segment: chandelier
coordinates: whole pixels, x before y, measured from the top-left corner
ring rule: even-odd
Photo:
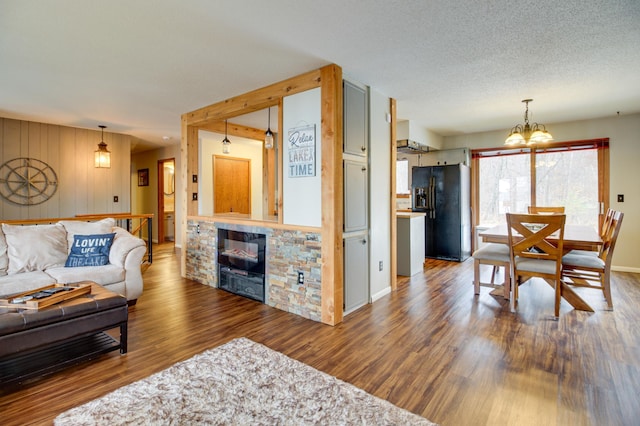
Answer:
[[[508,137],[505,141],[505,145],[534,145],[540,143],[544,143],[552,141],[553,139],[552,135],[547,131],[544,125],[536,123],[529,125],[528,112],[528,103],[533,101],[533,99],[525,99],[521,101],[526,105],[524,117],[524,125],[518,124],[512,128]]]

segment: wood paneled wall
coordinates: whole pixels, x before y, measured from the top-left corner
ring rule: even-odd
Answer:
[[[130,212],[130,156],[131,136],[105,132],[104,139],[112,156],[110,169],[95,169],[94,164],[94,153],[101,138],[100,129],[92,130],[4,118],[0,117],[0,165],[12,159],[22,157],[35,158],[48,164],[57,173],[58,187],[56,192],[49,200],[37,205],[26,206],[15,204],[0,197],[0,218],[6,220],[69,217],[79,214],[94,214]],[[114,196],[118,196],[118,202],[114,203]]]

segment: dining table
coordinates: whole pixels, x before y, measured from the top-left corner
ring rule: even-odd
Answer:
[[[563,242],[563,252],[567,253],[572,250],[598,251],[602,245],[603,241],[599,233],[595,228],[588,226],[567,224],[565,226]],[[478,233],[483,242],[492,243],[509,244],[508,230],[506,222],[492,227]],[[561,285],[561,296],[576,309],[585,311],[594,312],[593,308],[576,293],[576,292],[562,280]],[[552,242],[554,241],[553,234],[547,239]],[[553,287],[553,282],[546,281]]]

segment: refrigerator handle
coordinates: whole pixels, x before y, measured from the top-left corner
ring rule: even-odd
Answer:
[[[433,181],[432,186],[431,184],[432,202],[432,218],[435,219],[436,217],[436,193],[435,189],[436,189],[435,181],[435,177],[432,177]]]
[[[429,178],[428,192],[427,195],[428,202],[427,211],[427,216],[430,220],[431,216],[431,210],[432,206],[431,195],[431,178]]]
[[[429,218],[434,219],[435,217],[435,179],[432,175],[432,177],[430,177],[429,190]]]

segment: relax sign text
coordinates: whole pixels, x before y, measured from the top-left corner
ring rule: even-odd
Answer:
[[[315,176],[315,151],[316,147],[315,138],[315,125],[306,125],[306,126],[290,129],[288,133],[288,177],[304,177]]]

